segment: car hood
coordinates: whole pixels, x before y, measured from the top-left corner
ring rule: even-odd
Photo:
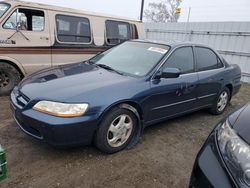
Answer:
[[[94,96],[98,93],[100,95],[115,86],[129,85],[131,81],[137,79],[132,77],[121,75],[117,73],[92,65],[83,63],[76,63],[78,64],[58,66],[53,68],[46,69],[33,74],[24,79],[19,85],[19,90],[30,99],[47,100],[59,101],[68,102],[81,102],[83,99],[85,102],[90,95]]]
[[[249,144],[250,144],[250,116],[249,118],[250,112],[250,103],[249,103],[236,113],[238,113],[239,114],[233,125],[234,130],[238,133],[238,135],[242,138]]]

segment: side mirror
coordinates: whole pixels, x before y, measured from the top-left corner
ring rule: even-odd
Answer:
[[[17,22],[16,29],[17,31],[22,30],[27,30],[27,16],[26,18],[25,14],[17,12],[19,13],[17,13],[17,17],[16,24]]]
[[[22,30],[21,29],[21,22],[17,22],[16,29],[18,31]]]
[[[178,78],[180,76],[181,72],[179,69],[175,68],[164,68],[161,73],[161,78]]]

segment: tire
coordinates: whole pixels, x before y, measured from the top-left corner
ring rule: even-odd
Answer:
[[[0,96],[2,96],[9,95],[12,90],[21,80],[21,75],[17,69],[11,65],[7,63],[1,62],[0,63]]]
[[[230,90],[226,87],[225,88],[224,87],[218,96],[217,96],[213,105],[211,109],[210,110],[211,113],[215,115],[219,115],[223,113],[225,110],[231,98]]]
[[[134,135],[135,130],[137,126],[137,119],[135,115],[130,111],[129,110],[116,107],[116,108],[112,109],[104,118],[101,122],[95,136],[95,146],[103,152],[111,154],[122,150],[127,146],[133,137]]]

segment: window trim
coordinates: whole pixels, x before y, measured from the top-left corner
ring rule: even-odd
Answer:
[[[191,48],[193,56],[193,68],[192,72],[184,72],[179,75],[182,75],[191,74],[196,72],[196,64],[194,51],[193,46],[182,46],[178,47],[174,49],[173,50],[171,54],[169,54],[169,56],[164,62],[162,65],[163,68],[165,64],[165,62],[166,64],[169,59],[173,54],[174,53],[179,49],[184,48]]]
[[[8,18],[6,18],[1,26],[2,26],[2,29],[9,30],[16,30],[16,28],[5,28],[4,26],[9,19],[13,14],[13,13],[17,11],[17,9],[22,9],[35,10],[40,11],[44,13],[44,17],[43,30],[39,31],[27,30],[20,30],[23,32],[44,32],[46,30],[45,26],[46,28],[46,23],[45,25],[46,19],[46,15],[44,10],[36,9],[28,7],[27,8],[25,7],[15,7],[11,13],[10,12],[9,16],[5,16]]]
[[[131,35],[131,30],[130,25],[132,25],[128,22],[124,21],[115,20],[107,19],[109,20],[105,20],[105,40],[106,44],[111,45],[109,46],[114,46],[119,44],[122,42],[115,44],[111,44],[108,42],[107,31],[107,22],[109,21],[114,22],[123,23],[128,25],[128,32],[130,36],[130,38],[125,41],[127,41],[132,39],[133,37]]]
[[[217,70],[225,68],[225,64],[224,63],[216,51],[215,52],[212,48],[205,46],[195,45],[193,46],[194,50],[195,60],[196,64],[195,62],[196,67],[195,68],[196,72],[200,72],[211,71]],[[204,70],[198,70],[198,64],[197,53],[196,48],[203,48],[207,49],[211,51],[215,54],[217,58],[216,57],[217,61],[217,68],[210,69]],[[220,60],[223,66],[222,67],[218,67],[218,59]]]
[[[195,47],[204,47],[209,49],[213,51],[218,57],[221,61],[224,66],[220,68],[216,69],[209,70],[203,71],[201,72],[213,71],[223,69],[225,69],[226,66],[224,62],[217,52],[210,48],[211,47],[202,46],[194,44],[186,45],[188,44],[183,44],[181,45],[176,47],[168,46],[170,47],[168,52],[159,62],[155,67],[154,70],[153,68],[150,74],[149,72],[150,78],[151,83],[152,81],[156,80],[156,76],[160,69],[162,69],[163,66],[165,62],[171,55],[175,50],[182,47],[186,47],[191,46],[193,49],[193,53],[195,57],[194,61],[195,65],[195,72],[193,73],[188,73],[185,75],[199,73],[199,71],[197,71],[197,67],[196,52]]]
[[[73,15],[61,14],[56,14],[55,17],[55,35],[56,41],[60,44],[92,44],[93,42],[93,37],[92,26],[89,18],[88,17],[78,16]],[[69,17],[82,18],[87,19],[89,23],[90,35],[90,42],[86,43],[87,42],[63,42],[58,39],[58,34],[57,30],[58,32],[57,25],[57,16],[64,16]]]

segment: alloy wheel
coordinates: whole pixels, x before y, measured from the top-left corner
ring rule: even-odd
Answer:
[[[107,134],[107,138],[108,144],[112,147],[119,147],[124,144],[128,140],[131,135],[133,128],[133,122],[130,116],[125,114],[123,114],[114,119],[109,128]]]
[[[228,102],[228,93],[225,91],[223,91],[220,95],[220,96],[217,103],[217,108],[219,112],[223,111],[225,108]]]
[[[10,83],[10,79],[8,75],[9,74],[7,74],[4,72],[0,72],[0,88],[3,88],[9,85]]]

